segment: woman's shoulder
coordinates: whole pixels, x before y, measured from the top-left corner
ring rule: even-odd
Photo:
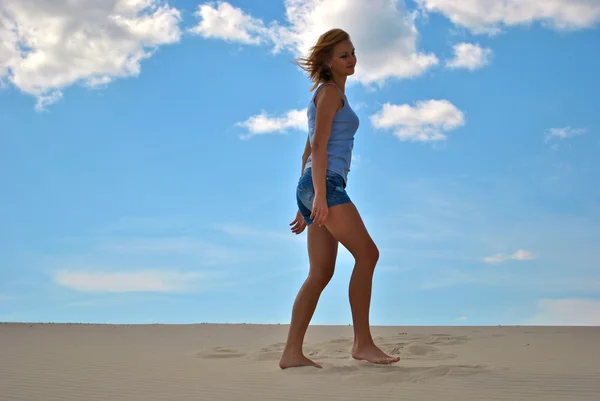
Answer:
[[[323,104],[337,104],[340,99],[344,100],[343,95],[337,86],[333,83],[323,83],[316,89],[314,94],[312,98],[315,106]]]
[[[327,82],[319,84],[315,90],[315,96],[322,92],[325,93],[336,93],[342,96],[342,92],[334,82]]]

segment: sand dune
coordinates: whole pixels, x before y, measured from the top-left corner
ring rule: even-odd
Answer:
[[[8,324],[0,324],[0,400],[62,401],[131,400],[278,400],[282,401],[303,400],[494,400],[553,401],[600,400],[600,327],[374,327],[376,342],[387,352],[402,357],[401,361],[393,366],[377,366],[351,359],[352,329],[346,326],[316,326],[309,328],[304,351],[322,365],[324,369],[304,368],[280,370],[277,365],[287,331],[285,325],[92,325],[70,324]]]

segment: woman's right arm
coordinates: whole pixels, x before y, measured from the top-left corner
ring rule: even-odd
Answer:
[[[310,136],[307,136],[307,138],[304,152],[302,156],[302,163],[301,176],[304,172],[304,169],[311,152]]]
[[[327,146],[331,131],[331,127],[340,102],[340,95],[338,89],[333,86],[326,86],[321,89],[317,95],[316,100],[316,113],[315,130],[311,149],[312,171],[313,184],[315,189],[315,197],[325,196],[326,192],[326,173],[328,161]]]

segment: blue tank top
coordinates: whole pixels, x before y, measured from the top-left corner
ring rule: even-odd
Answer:
[[[341,175],[346,183],[351,164],[352,152],[354,144],[354,137],[359,125],[359,119],[350,106],[346,98],[344,96],[342,109],[336,112],[332,123],[330,136],[328,141],[327,148],[328,160],[327,169]],[[318,87],[309,104],[307,110],[309,134],[309,139],[312,146],[314,136],[316,112],[315,98],[318,92],[323,86],[333,84],[323,84]],[[312,166],[312,154],[307,159],[305,170]]]

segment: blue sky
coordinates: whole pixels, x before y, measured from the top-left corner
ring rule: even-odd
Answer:
[[[74,6],[65,0],[6,0],[0,12],[0,321],[143,323],[241,322],[256,323],[288,323],[295,294],[307,274],[306,233],[295,237],[287,226],[296,213],[295,192],[306,135],[306,113],[310,83],[291,60],[304,53],[324,30],[339,26],[351,33],[359,62],[346,94],[360,118],[348,188],[382,254],[374,282],[372,324],[393,325],[600,324],[600,145],[599,82],[600,4],[595,1],[524,1],[382,0],[329,2],[314,0],[202,2],[194,1],[100,0]],[[313,324],[348,324],[352,321],[346,292],[353,258],[341,248],[334,279],[322,295]]]

